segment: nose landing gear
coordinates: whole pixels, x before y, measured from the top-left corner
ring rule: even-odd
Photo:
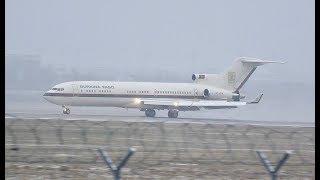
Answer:
[[[64,110],[63,108],[63,114],[70,114],[70,109],[64,106],[63,105]]]

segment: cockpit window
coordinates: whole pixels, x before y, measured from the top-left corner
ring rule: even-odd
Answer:
[[[52,90],[63,91],[65,89],[63,88],[52,88]]]

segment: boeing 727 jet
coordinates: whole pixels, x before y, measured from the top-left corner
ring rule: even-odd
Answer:
[[[261,93],[255,100],[246,102],[240,100],[245,97],[240,95],[239,91],[258,66],[270,63],[283,63],[285,62],[267,61],[254,58],[247,58],[244,57],[236,59],[230,67],[220,74],[192,74],[193,83],[171,83],[149,82],[125,82],[103,81],[77,81],[67,82],[56,85],[42,96],[50,102],[63,107],[63,114],[70,114],[70,107],[75,106],[97,106],[110,107],[137,108],[145,112],[146,117],[153,117],[157,114],[155,110],[168,110],[168,117],[177,119],[179,111],[196,111],[203,108],[208,109],[235,108],[249,104],[258,103],[263,95]]]

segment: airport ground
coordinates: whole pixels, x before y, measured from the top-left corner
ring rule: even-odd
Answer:
[[[116,164],[127,153],[128,147],[134,147],[138,150],[130,159],[123,169],[121,174],[123,179],[270,179],[269,175],[256,156],[255,150],[261,150],[267,155],[270,162],[274,165],[287,149],[294,151],[279,172],[280,179],[314,179],[315,161],[314,125],[299,123],[282,123],[228,119],[193,118],[183,117],[179,119],[170,119],[165,117],[149,118],[135,114],[127,115],[111,113],[107,115],[85,115],[81,114],[68,116],[47,112],[38,113],[14,112],[6,111],[5,126],[5,157],[6,179],[113,179],[111,172],[104,163],[97,150],[102,147]]]

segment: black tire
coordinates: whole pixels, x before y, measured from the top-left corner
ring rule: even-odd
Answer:
[[[178,110],[172,109],[171,108],[168,112],[168,117],[171,118],[177,118],[178,116]]]
[[[172,113],[172,117],[175,118],[179,117],[178,116],[178,110],[174,110]]]
[[[70,114],[70,109],[64,109],[63,112],[63,114]]]
[[[145,111],[145,115],[148,117],[155,117],[156,112],[155,111],[154,109],[148,109]]]

